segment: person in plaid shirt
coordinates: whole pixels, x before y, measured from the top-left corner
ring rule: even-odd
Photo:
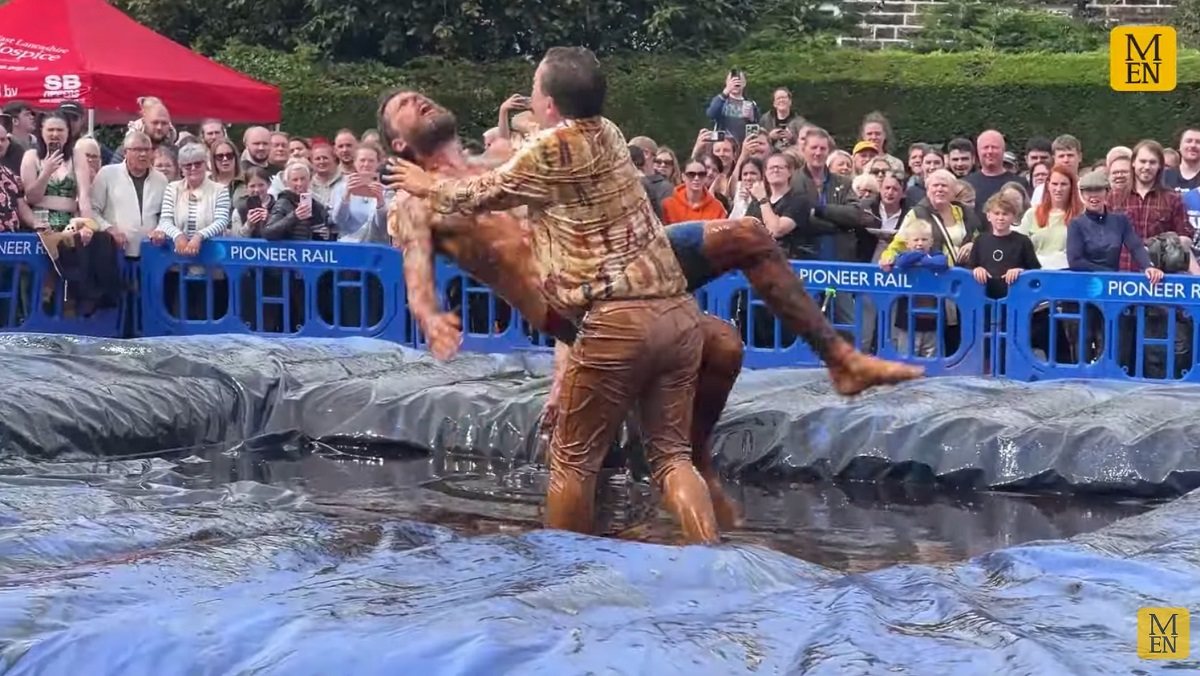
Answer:
[[[1125,214],[1131,222],[1135,233],[1145,241],[1167,232],[1175,232],[1190,250],[1194,233],[1179,193],[1163,184],[1165,161],[1163,148],[1157,141],[1143,140],[1135,146],[1133,154],[1134,187],[1126,193],[1111,192],[1109,209],[1114,212]],[[1120,271],[1131,271],[1136,269],[1127,251],[1123,251],[1121,256]],[[1193,275],[1200,272],[1193,257],[1189,270]]]
[[[541,289],[551,303],[579,317],[579,332],[567,361],[549,451],[550,478],[545,513],[547,527],[587,533],[593,529],[596,477],[621,424],[636,405],[646,441],[646,456],[667,507],[681,525],[686,542],[709,543],[718,541],[716,517],[707,487],[693,465],[690,438],[692,409],[703,352],[702,316],[670,243],[641,186],[641,175],[630,161],[627,144],[618,127],[603,116],[607,78],[594,54],[581,46],[549,49],[535,73],[530,107],[543,128],[501,166],[478,177],[434,179],[417,166],[400,164],[399,186],[415,198],[428,200],[431,209],[442,216],[529,207],[533,259],[542,282]]]

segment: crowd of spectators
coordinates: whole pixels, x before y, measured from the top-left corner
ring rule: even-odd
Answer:
[[[863,118],[857,135],[839,147],[832,135],[794,109],[792,94],[782,87],[771,92],[771,106],[763,111],[749,95],[745,73],[732,71],[705,111],[712,125],[698,130],[693,147],[681,154],[644,136],[630,136],[630,159],[644,174],[644,188],[664,223],[746,216],[760,218],[792,259],[874,264],[886,268],[966,266],[995,299],[1025,270],[1143,271],[1153,284],[1170,273],[1200,273],[1190,247],[1200,221],[1200,128],[1182,131],[1177,152],[1151,139],[1109,149],[1088,164],[1079,140],[1069,134],[1028,140],[1019,155],[1009,148],[1001,130],[984,130],[977,137],[899,146],[887,116],[875,111]],[[136,260],[145,237],[158,244],[169,239],[183,255],[196,255],[203,241],[218,236],[272,240],[387,243],[386,210],[391,196],[378,175],[386,154],[375,131],[338,130],[331,140],[296,136],[254,125],[234,140],[221,120],[207,119],[192,132],[177,130],[164,103],[150,96],[140,100],[141,114],[128,125],[121,148],[113,150],[84,135],[84,108],[73,100],[42,114],[20,101],[5,105],[0,126],[0,231],[63,231],[82,218],[116,245]],[[518,143],[534,129],[525,96],[514,95],[501,104],[498,125],[484,134],[480,152],[500,140]],[[873,216],[873,227],[844,228],[812,216],[813,204],[856,204]],[[1167,268],[1148,254],[1147,244],[1162,237],[1188,253]],[[854,302],[843,294],[833,302],[836,320],[849,324]],[[911,339],[918,354],[936,353],[925,326]],[[951,343],[957,310],[946,307],[944,332]],[[898,311],[896,336],[908,342]],[[871,350],[874,335],[862,337]]]
[[[127,257],[139,258],[142,239],[172,240],[180,253],[194,255],[204,240],[216,237],[251,237],[269,240],[307,240],[386,243],[386,191],[377,174],[384,155],[376,133],[359,134],[343,128],[332,139],[296,137],[256,125],[245,130],[239,141],[229,138],[226,125],[215,119],[205,120],[194,133],[177,130],[164,103],[152,96],[140,99],[141,115],[129,123],[120,149],[110,150],[84,134],[84,109],[78,102],[66,101],[58,109],[39,114],[25,102],[7,103],[0,127],[0,194],[0,230],[11,231],[42,229],[63,232],[75,218],[87,219],[124,249]]]
[[[1089,163],[1079,140],[1066,132],[1054,138],[1029,138],[1020,154],[1009,148],[1001,130],[984,130],[975,137],[912,143],[902,149],[886,116],[875,111],[863,117],[856,136],[839,148],[832,135],[793,107],[792,93],[782,87],[771,92],[771,107],[763,110],[748,96],[746,74],[732,70],[706,110],[711,126],[699,130],[693,147],[684,155],[641,135],[630,139],[631,159],[646,174],[644,185],[664,223],[748,215],[760,217],[792,259],[878,265],[888,270],[913,266],[968,268],[992,298],[1002,298],[1023,270],[1038,269],[1096,272],[1142,271],[1153,285],[1166,273],[1200,273],[1192,249],[1195,228],[1200,225],[1200,127],[1183,130],[1176,151],[1149,139],[1105,150]],[[814,204],[858,204],[873,216],[874,227],[842,228],[811,216],[810,206]],[[927,315],[918,322],[913,352],[930,357],[936,352]],[[941,354],[954,352],[956,308],[946,303]],[[837,294],[834,316],[841,323],[852,324],[853,305],[847,294]],[[897,311],[893,339],[908,343],[906,311]],[[862,336],[869,350],[874,336]]]
[[[204,120],[193,133],[175,128],[168,107],[155,97],[140,98],[140,114],[127,125],[120,149],[109,149],[85,133],[85,108],[77,101],[65,101],[58,109],[39,113],[22,101],[9,102],[0,117],[0,232],[38,232],[48,246],[66,251],[77,241],[86,252],[123,250],[127,260],[139,260],[144,239],[160,245],[170,240],[179,254],[195,257],[204,241],[216,237],[260,238],[265,240],[387,243],[386,208],[389,198],[378,171],[384,155],[376,134],[339,130],[330,140],[294,136],[255,125],[246,129],[238,140],[229,137],[228,126],[218,119]],[[302,286],[289,274],[270,273],[263,282],[269,288],[293,287],[292,315],[300,315]],[[382,296],[377,279],[366,285],[370,315],[379,318]],[[165,294],[174,314],[189,311],[178,307],[177,284],[168,278]],[[267,324],[299,326],[303,317],[285,320],[274,308]],[[346,302],[342,320],[362,321],[357,302]],[[188,307],[200,311],[205,299],[190,297]],[[218,289],[216,306],[228,305]],[[98,267],[93,260],[86,268],[92,272]]]

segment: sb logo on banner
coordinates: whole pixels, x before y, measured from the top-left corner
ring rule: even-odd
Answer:
[[[78,91],[81,87],[81,81],[79,75],[49,75],[44,78],[43,87],[47,93],[58,92],[67,92]]]

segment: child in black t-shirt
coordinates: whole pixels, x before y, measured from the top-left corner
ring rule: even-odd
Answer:
[[[967,259],[966,267],[973,268],[973,276],[980,284],[986,284],[988,297],[994,299],[1006,298],[1009,285],[1015,282],[1020,272],[1041,268],[1033,243],[1027,235],[1011,230],[1018,214],[1018,206],[1001,192],[990,198],[985,205],[985,213],[991,226],[991,232],[984,231],[977,238]]]

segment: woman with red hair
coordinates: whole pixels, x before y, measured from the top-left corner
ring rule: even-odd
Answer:
[[[1062,165],[1055,165],[1051,169],[1043,189],[1046,196],[1038,205],[1027,210],[1017,231],[1030,237],[1043,269],[1059,270],[1068,268],[1066,255],[1067,233],[1067,224],[1083,212],[1083,205],[1078,186],[1078,178],[1074,170]]]

